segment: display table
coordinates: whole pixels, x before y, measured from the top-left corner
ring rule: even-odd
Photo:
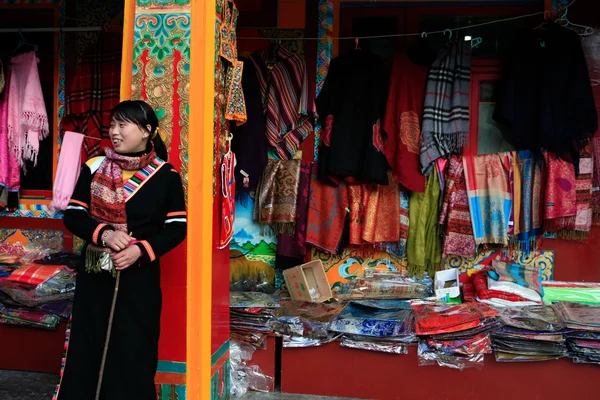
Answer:
[[[67,322],[62,320],[54,331],[34,328],[14,326],[0,324],[0,341],[1,345],[0,356],[0,369],[6,369],[41,372],[52,373],[59,373],[63,354]]]
[[[596,387],[600,374],[600,366],[574,364],[568,359],[530,363],[496,363],[493,355],[486,355],[485,364],[481,370],[469,369],[462,371],[439,367],[419,367],[416,352],[416,346],[410,347],[408,355],[395,355],[343,348],[336,342],[322,347],[282,350],[281,392],[302,394],[383,400],[394,399],[455,399],[459,400],[474,399],[499,400],[522,399],[582,399],[597,398]]]

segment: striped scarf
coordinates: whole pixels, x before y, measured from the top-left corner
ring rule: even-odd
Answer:
[[[429,71],[422,122],[420,157],[421,169],[424,175],[429,175],[433,170],[433,162],[439,158],[446,157],[454,153],[459,153],[463,145],[468,139],[469,126],[470,80],[471,50],[469,42],[458,41],[448,49],[444,49],[438,58],[432,65]]]
[[[154,150],[139,157],[133,157],[117,154],[113,149],[105,148],[106,157],[94,175],[91,185],[91,202],[90,209],[91,215],[96,221],[110,225],[118,231],[127,232],[126,200],[127,196],[125,184],[123,180],[122,171],[125,170],[131,171],[144,169],[156,159],[156,154]]]
[[[266,120],[266,135],[270,144],[274,147],[278,157],[284,160],[292,158],[305,138],[313,132],[313,125],[312,116],[315,112],[314,101],[309,104],[308,83],[308,77],[304,60],[297,55],[282,47],[276,49],[269,49],[261,51],[252,55],[251,60],[254,64],[259,81]]]

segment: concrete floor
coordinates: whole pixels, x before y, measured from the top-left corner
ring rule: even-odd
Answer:
[[[0,370],[0,400],[51,400],[58,380],[58,375],[53,374]],[[263,393],[251,392],[243,397],[243,400],[343,400],[341,398],[274,393]]]

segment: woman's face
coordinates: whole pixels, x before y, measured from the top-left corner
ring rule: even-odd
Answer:
[[[110,128],[110,138],[114,148],[117,152],[122,154],[140,152],[145,150],[149,136],[148,130],[143,129],[135,123],[129,122],[119,121],[113,118]]]

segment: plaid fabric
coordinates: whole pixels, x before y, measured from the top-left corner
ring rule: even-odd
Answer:
[[[54,266],[32,265],[22,267],[16,270],[9,276],[7,280],[29,285],[36,286],[44,282],[53,277],[63,269],[66,267],[62,266]]]
[[[66,112],[61,124],[63,131],[75,131],[91,137],[109,139],[110,115],[112,109],[120,102],[121,52],[122,39],[121,34],[103,32],[100,38],[82,58],[78,66],[66,103]],[[102,153],[100,140],[86,139],[83,145],[83,150],[87,159],[97,156]]]
[[[438,58],[432,65],[429,71],[428,80],[426,89],[420,151],[420,163],[423,174],[428,175],[433,171],[433,163],[436,159],[448,156],[453,153],[459,153],[468,137],[469,127],[470,77],[471,51],[470,42],[459,41],[454,43],[450,49],[444,49]]]

